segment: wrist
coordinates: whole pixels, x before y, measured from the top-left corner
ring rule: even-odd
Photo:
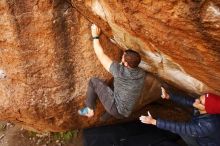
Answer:
[[[152,125],[156,125],[156,120],[154,118],[151,123]]]
[[[93,36],[92,39],[94,40],[95,39],[99,39],[99,36]]]

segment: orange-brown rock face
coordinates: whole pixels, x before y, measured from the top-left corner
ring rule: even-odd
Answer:
[[[132,48],[140,52],[144,58],[143,61],[142,67],[149,71],[157,74],[164,79],[173,84],[185,90],[192,92],[200,93],[211,91],[220,94],[219,85],[220,87],[220,2],[217,0],[187,0],[189,1],[181,0],[162,0],[158,1],[152,0],[142,1],[136,0],[128,1],[106,0],[78,1],[72,0],[72,4],[83,14],[92,20],[95,20],[112,39],[124,48]],[[95,16],[99,17],[105,22],[100,22]],[[108,31],[112,29],[112,33]]]
[[[0,42],[1,46],[0,53],[0,69],[5,72],[7,78],[0,80],[0,119],[10,120],[15,121],[38,130],[51,131],[57,131],[66,130],[71,128],[84,127],[90,125],[77,118],[77,111],[84,101],[87,84],[90,77],[95,76],[108,80],[112,77],[106,72],[97,59],[93,50],[90,35],[90,23],[76,12],[70,4],[56,1],[47,1],[41,0],[31,1],[27,0],[23,1],[8,1],[4,0],[0,2]],[[106,51],[111,57],[117,60],[119,59],[119,50],[103,37],[104,48],[109,48]]]
[[[220,83],[220,50],[220,5],[218,1],[184,1],[173,0],[167,1],[163,0],[157,1],[153,0],[143,1],[135,0],[131,1],[85,0],[78,1],[72,0],[71,2],[62,0],[0,0],[0,7],[0,112],[0,120],[10,120],[41,131],[63,131],[72,128],[81,128],[100,124],[98,118],[103,111],[103,107],[99,103],[93,119],[89,119],[77,116],[77,110],[83,106],[88,81],[90,77],[97,76],[105,80],[110,80],[111,76],[106,72],[97,59],[92,48],[90,29],[91,22],[95,23],[102,28],[104,35],[101,36],[101,42],[105,51],[112,59],[119,60],[121,53],[117,46],[121,46],[121,49],[132,48],[140,52],[143,58],[142,67],[147,70],[158,75],[165,80],[185,90],[198,93],[209,91],[220,93],[219,87]],[[160,83],[149,75],[146,79],[146,85],[137,109],[141,108],[146,104],[159,98],[160,94]],[[108,38],[109,38],[117,45],[113,45]]]
[[[88,81],[90,77],[95,76],[99,77],[105,80],[111,80],[111,75],[107,73],[97,59],[93,50],[90,32],[90,25],[92,24],[76,11],[69,3],[62,1],[26,0],[22,1],[16,0],[11,1],[3,0],[0,3],[0,60],[0,120],[9,120],[40,131],[61,131],[68,130],[72,128],[81,128],[100,124],[99,117],[103,111],[103,107],[99,104],[93,119],[89,119],[77,116],[77,110],[83,106]],[[146,102],[140,103],[138,109],[150,101],[158,98],[160,92],[154,93],[153,89],[159,89],[157,81],[149,76],[146,81],[148,86],[153,87],[147,89],[143,94],[141,100]],[[114,45],[103,35],[101,38],[101,42],[105,51],[113,60],[120,60],[121,51]],[[149,93],[154,95],[152,99]]]

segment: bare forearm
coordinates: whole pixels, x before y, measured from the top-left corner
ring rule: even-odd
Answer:
[[[93,42],[94,51],[95,51],[97,57],[103,66],[108,72],[110,67],[110,66],[112,62],[112,60],[105,54],[101,45],[99,41],[99,39],[94,39]]]
[[[93,47],[96,54],[99,60],[101,60],[101,57],[104,53],[103,49],[100,43],[99,39],[94,39],[93,42]]]
[[[101,45],[99,41],[100,30],[94,23],[91,27],[91,31],[93,39],[93,47],[97,57],[106,70],[109,71],[110,66],[112,62],[112,60],[105,54]]]

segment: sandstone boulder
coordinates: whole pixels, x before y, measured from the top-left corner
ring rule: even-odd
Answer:
[[[130,1],[106,0],[80,0],[82,1],[72,0],[72,5],[82,14],[91,20],[96,22],[106,33],[113,40],[123,48],[132,48],[140,52],[143,57],[143,62],[142,67],[151,72],[156,74],[165,80],[178,87],[186,91],[201,94],[205,92],[213,92],[220,95],[219,85],[220,87],[220,2],[217,0],[191,0],[187,1],[183,0],[162,0],[158,1],[152,0],[144,1],[134,0]]]
[[[62,1],[27,0],[21,1],[17,0],[13,1],[3,0],[0,3],[0,70],[0,120],[9,120],[23,125],[27,128],[32,128],[33,130],[46,131],[63,131],[71,129],[86,127],[100,124],[98,117],[103,112],[103,108],[99,103],[94,119],[89,119],[77,116],[77,110],[83,106],[88,81],[90,77],[96,76],[108,81],[111,79],[111,75],[105,71],[95,55],[92,45],[90,30],[91,23],[76,11],[68,2]],[[109,39],[102,35],[101,42],[107,54],[114,60],[120,60],[121,54],[120,49],[109,41]],[[156,99],[160,96],[158,94],[152,99]],[[153,98],[148,95],[147,98]]]
[[[101,42],[106,53],[114,60],[120,60],[121,54],[120,49],[132,48],[140,53],[143,59],[141,65],[145,70],[154,74],[159,78],[164,80],[177,87],[189,92],[201,94],[205,92],[213,92],[219,95],[220,75],[220,2],[217,0],[210,0],[202,1],[194,0],[190,1],[180,0],[141,1],[137,0],[128,1],[108,0],[47,0],[25,0],[21,1],[17,0],[0,0],[0,7],[0,117],[1,120],[9,120],[40,131],[63,131],[76,128],[81,128],[103,124],[98,120],[103,111],[103,107],[98,103],[94,118],[90,119],[77,116],[77,111],[83,104],[88,81],[90,77],[97,76],[109,82],[112,76],[105,71],[97,59],[93,50],[91,41],[90,28],[91,23],[96,23],[102,30]],[[140,110],[144,106],[149,103],[160,98],[160,82],[150,74],[147,75],[145,88],[135,110]],[[111,122],[119,122],[115,120]]]

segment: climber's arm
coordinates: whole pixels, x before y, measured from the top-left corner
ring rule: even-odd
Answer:
[[[91,27],[91,29],[93,40],[93,44],[94,50],[96,54],[96,55],[101,63],[107,71],[109,71],[110,65],[111,65],[113,61],[105,54],[101,45],[99,41],[100,30],[94,23]]]

